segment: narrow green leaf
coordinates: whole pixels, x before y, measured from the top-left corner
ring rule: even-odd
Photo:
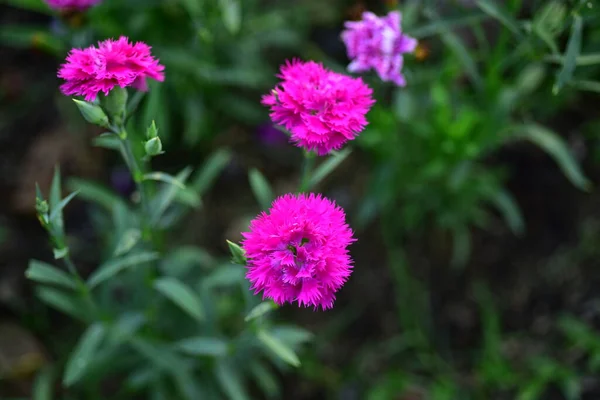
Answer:
[[[265,301],[259,304],[252,309],[245,318],[246,322],[253,320],[266,314],[278,308],[277,304],[270,300],[269,301]]]
[[[53,211],[57,208],[60,203],[62,199],[62,188],[61,182],[60,167],[56,165],[54,172],[53,180],[52,181],[49,196],[49,202],[50,210]],[[56,228],[59,234],[62,234],[64,230],[64,225],[62,212],[60,209],[57,217],[55,214],[53,224]]]
[[[12,24],[5,22],[0,28],[0,43],[13,48],[28,49],[33,49],[45,51],[53,55],[59,56],[64,50],[64,43],[57,37],[48,32],[47,28],[43,26],[26,26],[22,24]]]
[[[352,150],[350,148],[346,148],[340,152],[336,152],[331,156],[317,168],[311,178],[309,186],[311,188],[318,184],[331,173],[351,154]]]
[[[575,66],[591,66],[595,65],[600,64],[600,54],[593,53],[595,54],[590,54],[580,55],[575,58]],[[565,64],[565,57],[560,56],[551,56],[553,55],[544,57],[544,61],[554,63],[561,64]]]
[[[477,0],[477,5],[480,9],[491,17],[496,19],[519,37],[522,37],[522,33],[519,27],[517,22],[511,14],[504,9],[502,5],[494,1],[490,0]]]
[[[518,137],[528,140],[538,146],[551,156],[557,163],[565,175],[571,182],[575,186],[580,189],[586,191],[590,190],[591,186],[591,182],[585,177],[578,164],[569,150],[567,145],[562,138],[552,131],[538,124],[532,123],[514,126],[512,130],[516,132]]]
[[[419,39],[444,33],[449,30],[455,29],[462,26],[466,26],[478,24],[482,21],[488,19],[488,15],[478,12],[453,19],[436,19],[425,25],[414,28],[410,28],[406,31],[409,36]]]
[[[222,339],[214,337],[192,337],[176,342],[175,345],[176,349],[190,355],[201,356],[207,356],[218,357],[226,355],[228,352],[228,343]]]
[[[111,132],[106,132],[92,139],[92,142],[94,146],[108,149],[118,151],[120,150],[121,144],[119,137],[115,134]]]
[[[149,180],[160,181],[168,184],[173,185],[181,189],[185,189],[186,187],[184,183],[180,181],[176,178],[166,173],[162,172],[152,172],[144,175],[142,180]]]
[[[265,210],[269,208],[274,198],[273,192],[269,183],[266,179],[261,172],[254,168],[249,171],[249,179],[252,191],[254,195],[261,207]]]
[[[50,15],[52,14],[52,9],[46,4],[40,0],[3,0],[4,3],[14,7],[37,12]]]
[[[193,290],[177,279],[172,277],[165,277],[155,281],[154,288],[166,297],[195,319],[201,322],[204,318],[204,314],[200,300]]]
[[[241,25],[242,14],[241,5],[239,0],[219,0],[218,3],[220,8],[223,21],[226,28],[230,33],[234,35],[238,33]]]
[[[119,257],[129,252],[138,243],[142,236],[141,230],[133,228],[125,231],[121,237],[119,241],[113,254],[115,257]]]
[[[78,192],[80,198],[93,202],[100,205],[109,211],[111,211],[115,208],[117,203],[119,203],[127,209],[127,205],[122,198],[110,190],[98,184],[84,180],[73,178],[71,178],[68,184],[69,188]]]
[[[587,91],[595,93],[600,93],[600,81],[580,80],[572,80],[570,83],[571,86],[575,88],[580,90]]]
[[[67,288],[73,289],[77,289],[77,284],[73,278],[63,271],[49,264],[35,260],[30,260],[28,268],[25,273],[26,277],[31,280],[43,283],[53,284]]]
[[[37,290],[37,296],[44,302],[62,312],[82,321],[86,321],[89,319],[89,315],[86,309],[82,305],[80,299],[72,294],[67,294],[59,290],[51,288],[44,287]]]
[[[66,206],[78,193],[78,191],[77,191],[70,194],[69,195],[59,202],[56,206],[51,209],[51,213],[49,218],[50,222],[54,222],[58,221],[59,218],[62,218],[62,214],[63,210]]]
[[[504,190],[496,192],[492,200],[498,209],[502,214],[506,222],[515,235],[520,235],[524,232],[525,228],[524,222],[519,207],[511,194]]]
[[[88,280],[88,284],[91,289],[95,287],[119,273],[125,269],[156,260],[159,258],[159,254],[154,252],[142,252],[123,257],[123,258],[111,260],[103,264],[92,274]]]
[[[583,23],[582,18],[578,15],[574,15],[571,33],[567,46],[566,53],[565,52],[563,67],[558,75],[556,84],[553,88],[553,92],[556,93],[572,78],[576,65],[577,58],[580,54],[581,50],[581,39],[583,27]]]
[[[183,6],[189,14],[193,19],[198,17],[201,13],[202,9],[202,2],[199,0],[180,0]]]
[[[295,367],[300,366],[300,361],[294,351],[288,347],[283,343],[265,331],[264,330],[260,330],[257,335],[258,339],[269,349],[285,362]]]
[[[151,364],[159,369],[176,375],[178,372],[183,370],[186,366],[185,360],[178,356],[174,351],[162,344],[152,342],[136,337],[129,341],[132,347],[141,355],[148,360]]]
[[[246,265],[247,261],[246,259],[244,250],[237,244],[227,240],[227,243],[229,248],[232,255],[232,262],[236,264],[242,265]]]
[[[230,161],[232,157],[231,151],[227,149],[220,149],[211,155],[203,165],[192,180],[191,186],[199,195],[203,195],[212,185],[217,177],[227,165]]]
[[[185,188],[185,184],[181,183],[186,181],[192,171],[190,167],[186,167],[174,177],[170,177],[172,181],[168,182],[166,186],[163,187],[152,201],[150,221],[153,225],[157,224],[164,213],[174,200],[178,191]],[[161,178],[169,179],[164,176]],[[174,182],[180,183],[178,185]]]
[[[239,285],[244,279],[245,273],[245,269],[239,265],[223,265],[218,267],[202,280],[202,285],[206,288],[230,287]]]
[[[49,367],[44,367],[37,375],[33,387],[32,400],[52,400],[53,394],[53,388],[54,372],[53,368]]]
[[[250,366],[250,373],[253,377],[260,389],[263,391],[267,398],[273,399],[281,397],[281,386],[278,380],[274,375],[264,364],[259,361],[253,361]]]
[[[470,52],[459,37],[452,32],[448,31],[441,35],[442,40],[449,49],[463,66],[467,75],[468,75],[474,85],[478,88],[482,86],[482,79],[475,62]]]
[[[63,378],[63,383],[67,386],[71,386],[83,377],[89,364],[93,361],[97,354],[101,343],[105,336],[106,331],[103,325],[96,323],[89,327],[80,339],[75,349],[71,355],[66,365],[65,372]]]
[[[214,370],[217,381],[229,400],[248,400],[250,399],[245,390],[245,386],[242,381],[236,369],[226,360],[220,360],[217,364]]]

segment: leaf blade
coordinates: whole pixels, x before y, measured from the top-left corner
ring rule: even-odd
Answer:
[[[159,259],[159,254],[154,252],[142,252],[123,257],[118,259],[108,261],[98,268],[90,277],[87,282],[90,288],[91,289],[115,275],[127,268],[140,264],[153,261]]]
[[[200,322],[204,320],[204,312],[199,298],[190,288],[179,280],[173,277],[158,278],[154,283],[154,288],[164,296],[184,311],[195,319]]]

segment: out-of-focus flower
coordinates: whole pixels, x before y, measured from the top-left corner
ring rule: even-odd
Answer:
[[[247,276],[255,293],[263,292],[263,298],[270,298],[278,304],[297,302],[301,306],[320,307],[324,310],[333,307],[336,292],[341,288],[352,272],[352,261],[346,248],[355,240],[352,231],[345,221],[345,212],[332,201],[315,194],[303,194],[297,195],[287,194],[276,199],[268,213],[264,212],[250,223],[249,232],[242,233],[244,239],[241,243],[247,258]]]
[[[256,132],[258,137],[261,142],[267,145],[274,146],[281,145],[287,143],[288,139],[285,133],[278,129],[271,123],[267,123],[259,126]]]
[[[160,81],[164,80],[164,67],[151,55],[149,46],[142,42],[130,43],[126,37],[122,37],[115,41],[110,39],[99,43],[98,47],[91,46],[85,49],[72,49],[58,73],[58,77],[65,79],[66,83],[60,86],[65,95],[73,95],[84,96],[87,101],[93,101],[99,92],[103,92],[106,96],[116,85],[124,88],[130,86],[143,91],[147,90],[146,78],[151,78]]]
[[[403,54],[413,52],[417,45],[417,40],[401,33],[401,13],[393,10],[384,17],[378,17],[370,12],[365,12],[361,21],[349,21],[345,23],[346,30],[342,32],[341,37],[346,46],[348,57],[352,60],[348,67],[349,72],[363,72],[374,69],[383,81],[391,81],[400,86],[406,86],[406,81],[401,72],[403,64]]]
[[[80,10],[84,10],[93,6],[101,2],[103,0],[45,0],[46,3],[52,8],[63,11],[66,10],[74,10],[72,9]]]
[[[318,63],[312,61],[306,62],[295,60],[282,66],[279,76],[283,81],[268,95],[263,96],[262,103],[270,107],[272,121],[282,125],[291,132],[291,141],[309,151],[315,150],[319,155],[327,155],[330,151],[340,149],[344,143],[355,138],[367,125],[366,114],[374,103],[371,89],[359,78],[354,78],[328,70]]]

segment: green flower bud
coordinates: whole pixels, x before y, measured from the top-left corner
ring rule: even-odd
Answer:
[[[79,100],[73,99],[80,111],[85,120],[93,124],[103,127],[109,127],[109,119],[100,106],[94,104]]]
[[[236,264],[245,265],[246,265],[247,260],[246,259],[244,250],[238,245],[228,240],[227,241],[229,248],[232,255],[232,262]]]
[[[146,135],[147,137],[147,139],[152,139],[157,137],[158,135],[158,130],[156,126],[154,119],[151,124],[147,129]]]
[[[102,104],[114,123],[118,125],[122,124],[125,117],[126,111],[126,106],[128,97],[128,93],[126,89],[116,86],[108,95],[103,98]]]
[[[49,207],[47,201],[39,198],[36,198],[36,210],[38,213],[39,214],[44,214],[48,213],[49,209]]]
[[[145,145],[145,150],[147,155],[150,156],[154,156],[158,155],[162,153],[162,144],[159,137],[154,137],[146,142]]]

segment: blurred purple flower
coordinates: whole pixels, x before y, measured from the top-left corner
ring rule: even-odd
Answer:
[[[111,186],[120,194],[127,197],[131,195],[135,189],[135,184],[132,178],[128,169],[124,167],[116,167],[112,172],[110,176]]]
[[[289,139],[287,135],[283,132],[275,127],[272,123],[265,123],[258,126],[256,133],[260,141],[264,144],[274,146],[278,146],[282,145],[287,144]]]
[[[374,69],[383,81],[391,81],[400,86],[406,86],[406,81],[401,72],[403,64],[403,53],[410,53],[414,51],[417,45],[417,40],[401,33],[401,13],[397,11],[391,11],[387,16],[379,17],[370,12],[364,12],[360,21],[349,21],[345,23],[346,30],[342,32],[341,37],[346,46],[348,57],[352,60],[347,69],[351,72],[363,72]]]

